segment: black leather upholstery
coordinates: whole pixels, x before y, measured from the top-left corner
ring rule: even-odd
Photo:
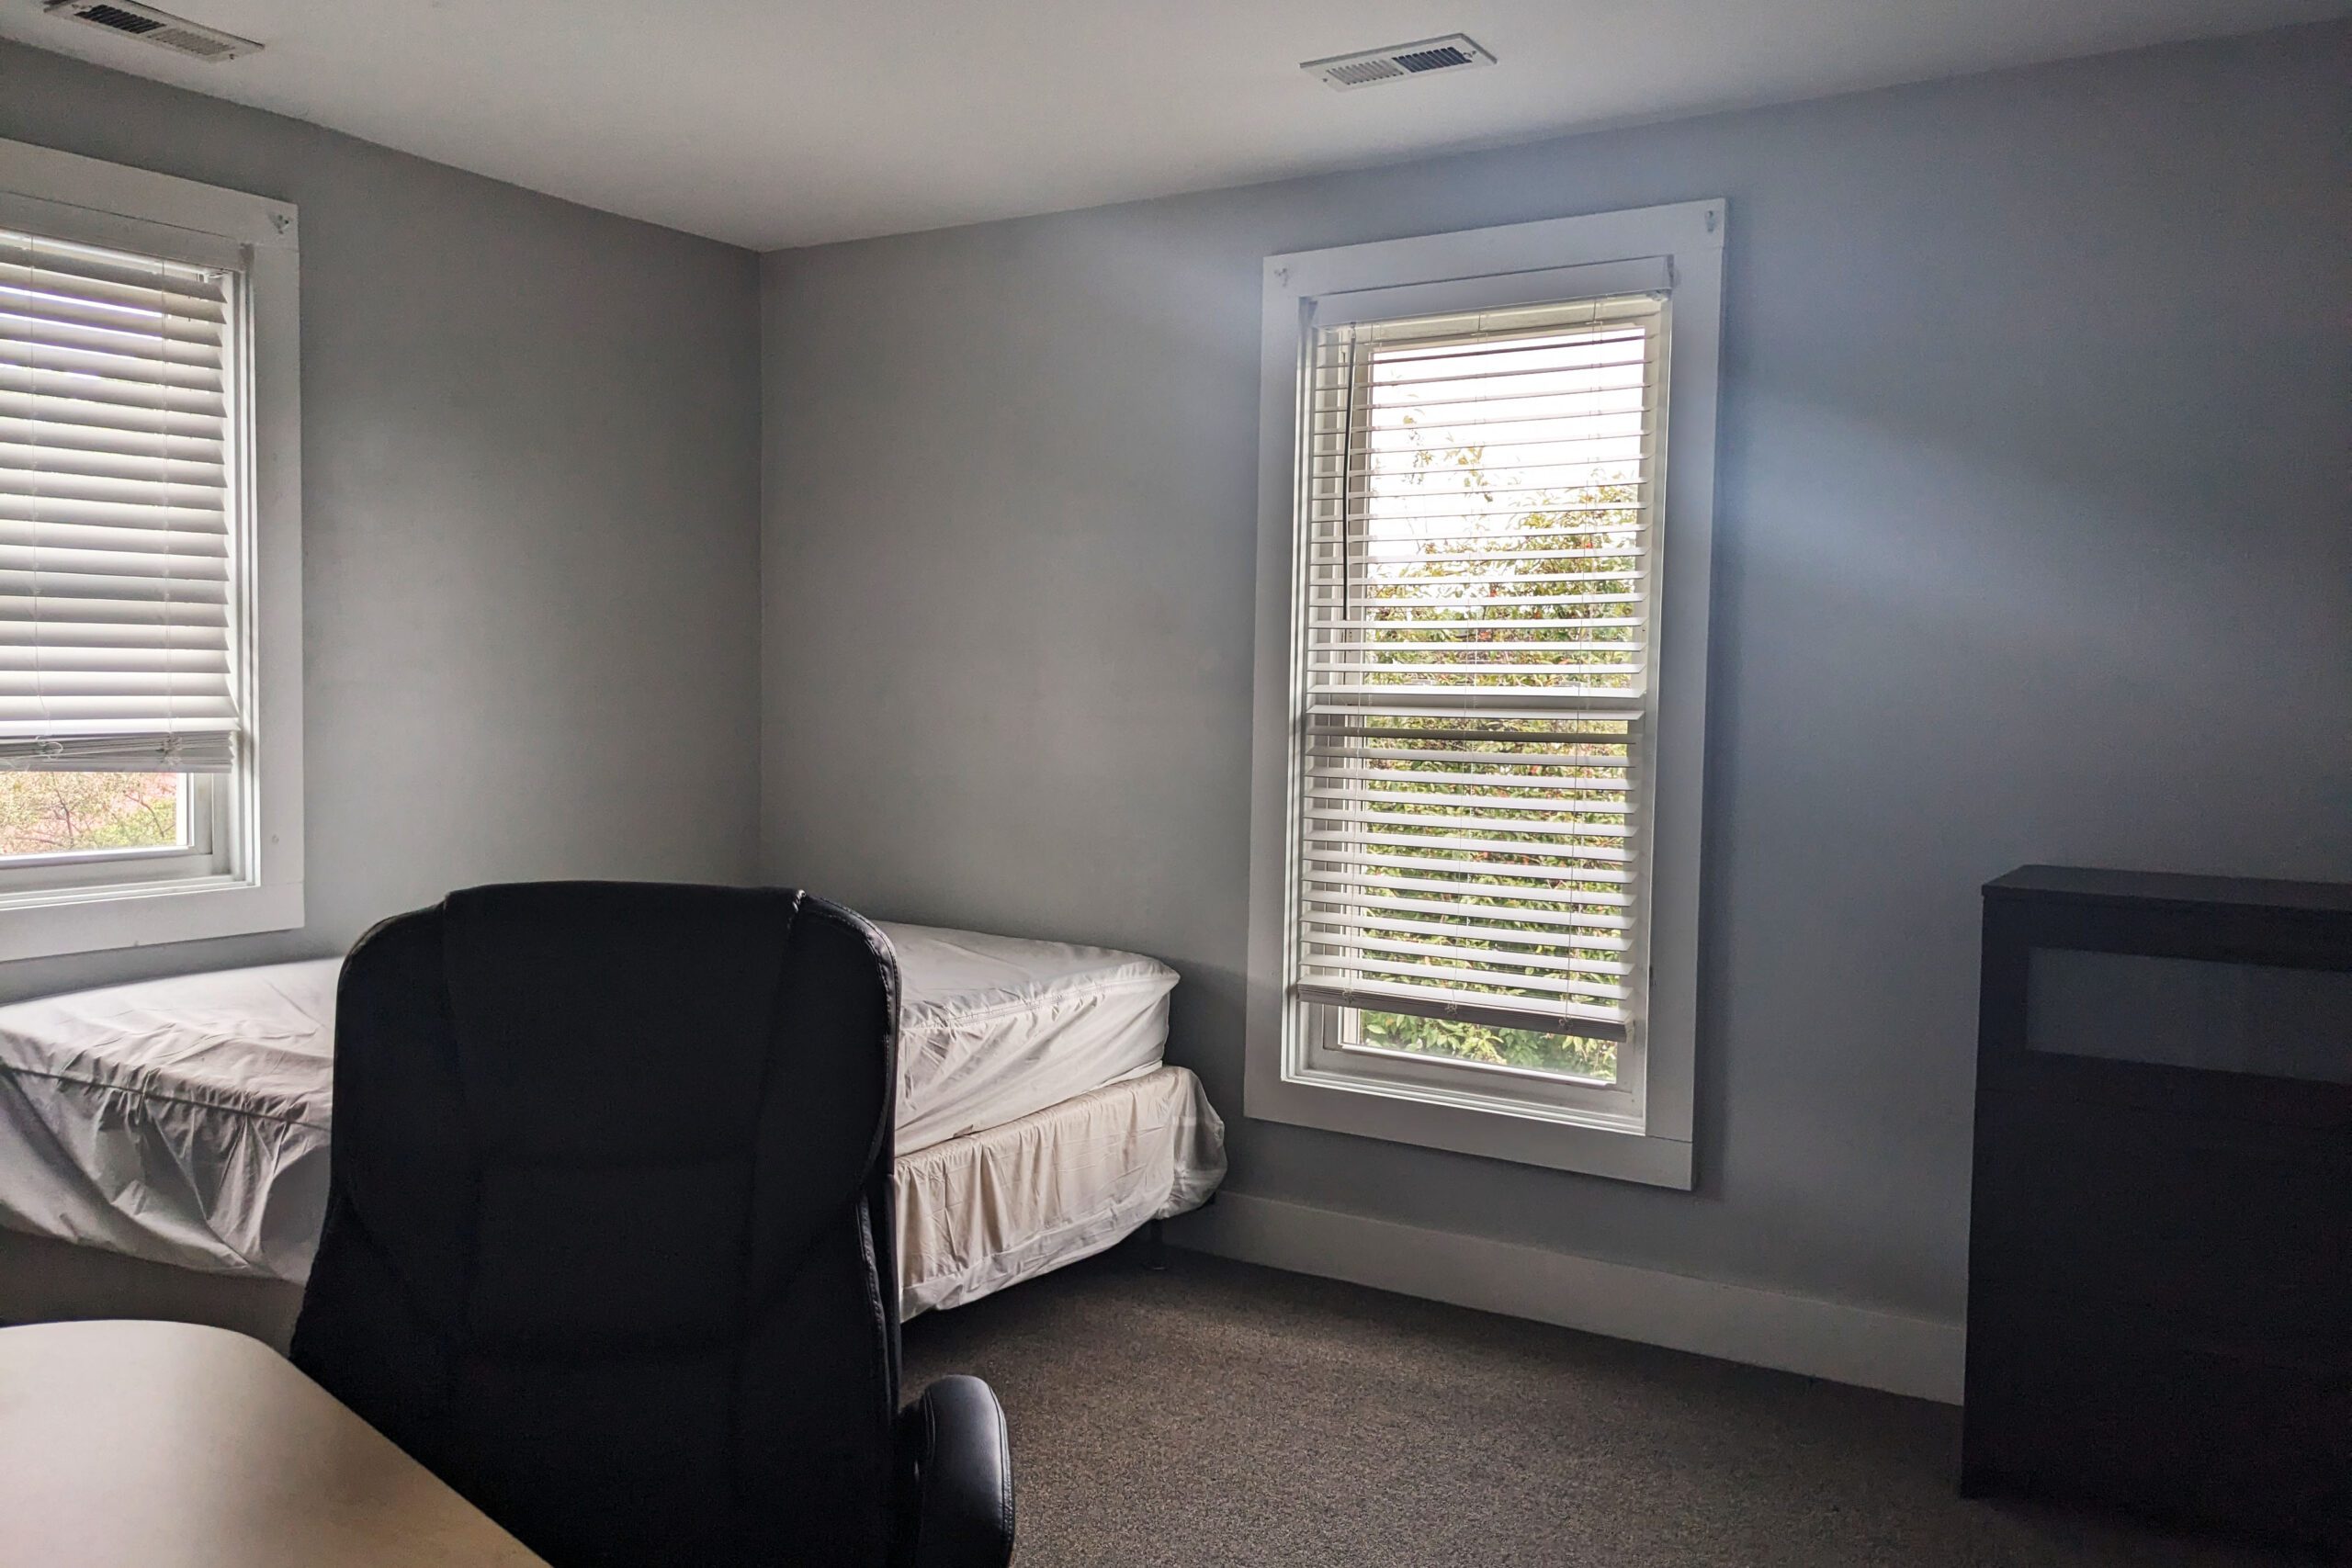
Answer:
[[[1009,1437],[1001,1410],[986,1382],[960,1374],[941,1379],[900,1416],[900,1452],[907,1480],[902,1559],[914,1566],[1005,1561],[1013,1537],[1012,1497]]]
[[[899,1416],[896,1287],[888,1163],[895,1092],[896,969],[886,942],[858,916],[794,891],[575,883],[480,887],[378,926],[350,953],[340,983],[330,1211],[292,1345],[295,1362],[559,1568],[906,1563],[1002,1568],[1011,1550],[1010,1474],[1001,1414],[984,1384],[960,1379]]]

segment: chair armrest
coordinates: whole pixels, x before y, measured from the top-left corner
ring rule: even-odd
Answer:
[[[1001,1407],[990,1387],[976,1377],[955,1375],[935,1381],[899,1417],[899,1457],[904,1483],[895,1560],[903,1568],[1006,1568],[1011,1559],[1014,1532],[1012,1481],[1008,1430]]]

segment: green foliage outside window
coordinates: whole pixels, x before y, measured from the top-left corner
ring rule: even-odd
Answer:
[[[1366,1010],[1360,1015],[1363,1043],[1379,1048],[1530,1068],[1552,1073],[1614,1081],[1617,1070],[1617,1046],[1607,1041],[1483,1024]]]
[[[0,856],[172,846],[180,842],[180,774],[101,772],[0,771]]]

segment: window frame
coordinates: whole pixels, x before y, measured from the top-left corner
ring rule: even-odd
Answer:
[[[26,859],[0,868],[0,962],[300,928],[305,922],[304,890],[298,211],[292,204],[20,142],[0,141],[0,225],[56,239],[233,269],[240,278],[240,325],[232,356],[247,416],[232,422],[231,447],[240,475],[231,522],[241,744],[232,774],[189,774],[187,796],[203,817],[197,849],[62,853],[40,865]]]
[[[1713,475],[1725,201],[1714,199],[1270,256],[1264,263],[1261,332],[1260,507],[1252,770],[1250,915],[1244,1111],[1255,1118],[1684,1190],[1693,1185],[1692,1133]],[[1523,1083],[1511,1072],[1462,1063],[1355,1060],[1341,1067],[1291,990],[1304,685],[1295,658],[1302,582],[1304,412],[1316,325],[1607,295],[1645,268],[1668,279],[1665,442],[1654,515],[1652,634],[1656,721],[1651,729],[1648,998],[1637,1043],[1621,1054],[1620,1085],[1605,1090],[1556,1078]],[[1563,276],[1588,278],[1572,296],[1560,294]]]

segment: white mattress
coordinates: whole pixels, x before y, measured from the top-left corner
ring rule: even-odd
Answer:
[[[324,1212],[331,1100],[334,991],[339,959],[192,976],[84,992],[0,1008],[0,1224],[160,1262],[215,1272],[306,1280]]]
[[[1224,1176],[1223,1125],[1194,1075],[1169,1065],[1119,1083],[1091,1090],[1004,1125],[899,1156],[895,1165],[901,1317],[958,1305],[1112,1247],[1146,1222],[1189,1211],[1205,1201]]]
[[[897,1147],[901,1152],[1006,1123],[1092,1089],[1151,1071],[1159,1065],[1167,1034],[1169,1000],[1178,977],[1171,968],[1149,957],[1102,948],[1024,940],[886,922],[879,927],[896,949],[902,984]]]
[[[188,1269],[305,1280],[323,1213],[332,1095],[334,994],[339,959],[149,981],[0,1007],[0,1224]],[[1091,1089],[1153,1072],[1159,1063],[1173,971],[1131,953],[892,925],[903,977],[898,1148],[902,1153],[1013,1122]]]

